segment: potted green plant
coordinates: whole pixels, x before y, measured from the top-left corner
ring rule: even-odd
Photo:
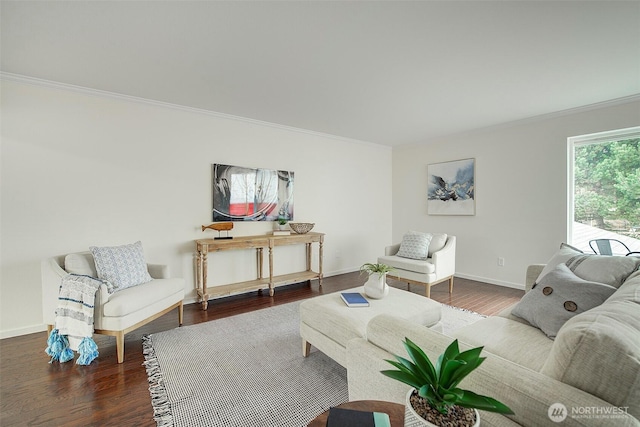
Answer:
[[[457,339],[452,342],[438,359],[434,366],[422,349],[405,337],[404,346],[411,360],[395,355],[396,361],[385,360],[398,369],[381,371],[382,374],[413,387],[406,396],[405,426],[478,426],[480,421],[477,409],[504,414],[513,414],[512,410],[504,404],[490,397],[480,395],[458,387],[459,383],[487,358],[479,357],[483,347],[478,347],[460,353]]]
[[[386,275],[395,269],[393,267],[380,263],[364,263],[360,269],[360,273],[366,273],[369,275],[367,281],[364,285],[365,294],[371,298],[376,299],[384,298],[388,294],[389,290],[388,284],[386,282]]]
[[[286,230],[286,226],[288,222],[288,220],[287,219],[283,217],[279,217],[276,221],[278,231],[279,230]]]

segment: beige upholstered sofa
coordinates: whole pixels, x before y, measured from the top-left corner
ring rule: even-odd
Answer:
[[[511,407],[516,414],[508,417],[492,413],[481,412],[482,425],[509,426],[513,425],[536,426],[551,425],[640,426],[640,274],[639,263],[626,274],[617,268],[611,273],[623,282],[604,303],[574,316],[561,326],[554,340],[521,318],[513,315],[510,308],[496,316],[491,316],[452,332],[453,337],[458,338],[462,348],[484,346],[485,362],[462,383],[461,387],[494,397]],[[365,339],[353,339],[347,343],[347,363],[349,400],[372,399],[403,403],[408,387],[378,373],[390,367],[384,360],[393,358],[393,354],[406,355],[401,343],[404,337],[408,337],[422,347],[430,357],[438,357],[453,338],[389,315],[382,315],[373,318],[368,324]],[[527,269],[526,290],[530,290],[542,271],[544,265],[534,265]],[[560,425],[550,420],[555,408],[555,417],[565,415],[564,421]],[[603,271],[595,271],[603,277],[607,274]]]
[[[430,287],[441,282],[448,281],[449,285],[449,293],[452,293],[455,270],[456,236],[439,233],[435,233],[428,247],[428,258],[424,259],[414,259],[403,257],[397,255],[400,249],[400,243],[389,246],[385,248],[385,255],[378,258],[378,263],[384,264],[394,267],[394,271],[390,272],[387,276],[411,284],[415,284],[425,286],[425,295],[430,298]]]
[[[117,361],[121,364],[124,360],[124,335],[152,321],[174,309],[178,308],[178,324],[182,324],[183,314],[184,278],[169,278],[169,270],[167,265],[147,264],[148,271],[153,280],[142,284],[124,289],[110,294],[106,285],[100,285],[95,297],[94,320],[95,333],[116,336]],[[93,277],[98,277],[93,256],[88,252],[84,252],[48,258],[41,262],[43,319],[50,333],[55,323],[55,313],[58,302],[58,292],[62,279],[69,271]]]

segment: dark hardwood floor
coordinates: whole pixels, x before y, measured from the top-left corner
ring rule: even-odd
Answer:
[[[47,337],[45,332],[0,340],[0,426],[155,426],[148,388],[147,377],[143,362],[141,336],[177,327],[177,315],[174,311],[125,336],[125,363],[116,364],[115,338],[95,335],[101,356],[89,366],[78,366],[73,362],[47,364],[49,358],[44,352]],[[208,311],[202,311],[200,303],[186,305],[184,311],[184,325],[191,325],[345,289],[363,284],[366,278],[354,272],[324,279],[321,290],[316,281],[277,288],[274,297],[269,297],[267,292],[256,292],[210,301]],[[522,298],[523,291],[455,278],[453,295],[449,295],[447,282],[431,287],[431,298],[440,302],[489,315],[495,314]],[[406,289],[406,284],[389,280],[389,285]],[[424,287],[412,286],[411,291],[423,294]]]

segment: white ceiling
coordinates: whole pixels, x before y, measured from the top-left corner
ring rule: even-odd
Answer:
[[[99,1],[1,1],[1,70],[10,73],[186,106],[392,146],[425,142],[433,138],[640,94],[640,1],[289,1]]]

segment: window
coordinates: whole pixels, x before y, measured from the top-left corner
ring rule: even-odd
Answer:
[[[630,251],[640,251],[640,126],[621,130],[568,138],[569,157],[568,239],[571,244],[586,252],[600,252],[595,242],[590,245],[591,241],[598,239],[610,239],[613,254],[625,255]]]

